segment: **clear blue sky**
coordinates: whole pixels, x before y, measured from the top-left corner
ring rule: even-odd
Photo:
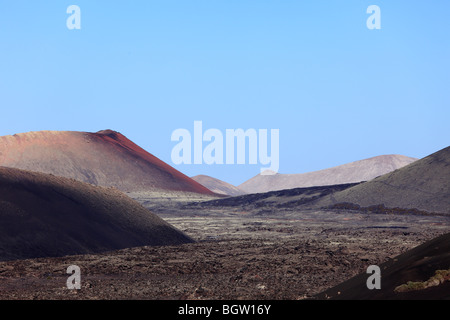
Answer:
[[[202,120],[205,129],[280,129],[280,173],[298,173],[321,169],[382,154],[400,154],[421,158],[450,144],[450,1],[364,1],[273,0],[109,1],[15,1],[0,1],[0,135],[39,130],[97,131],[108,128],[119,131],[151,153],[171,164],[171,151],[175,144],[169,139],[176,128],[193,129],[193,120]],[[234,184],[239,184],[259,173],[259,165],[175,165],[177,169],[188,175],[207,174]],[[81,30],[68,30],[66,9],[71,3],[81,7]],[[373,3],[381,8],[381,30],[368,30],[366,8]]]

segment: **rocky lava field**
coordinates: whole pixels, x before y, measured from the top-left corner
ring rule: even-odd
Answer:
[[[228,209],[218,208],[207,213],[192,209],[192,206],[179,206],[175,209],[158,212],[161,217],[191,237],[198,242],[171,246],[145,246],[125,249],[103,253],[9,261],[0,263],[0,299],[189,299],[273,299],[294,300],[310,298],[359,274],[365,272],[368,266],[392,260],[398,255],[449,231],[450,217],[410,215],[398,216],[338,211],[320,211],[300,212],[293,210],[271,215],[256,215],[251,212],[232,212]],[[81,290],[69,290],[65,284],[69,276],[66,272],[69,265],[78,265],[81,270]]]

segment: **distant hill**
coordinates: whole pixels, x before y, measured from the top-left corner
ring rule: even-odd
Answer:
[[[376,206],[381,205],[387,208],[399,208],[416,209],[428,212],[450,214],[450,146],[424,158],[414,162],[402,168],[389,173],[372,180],[322,198],[312,204],[317,207],[323,207],[336,206],[339,204],[355,204],[362,207]]]
[[[110,130],[104,130],[96,133],[69,131],[43,131],[23,133],[0,137],[0,166],[4,166],[52,174],[70,178],[100,186],[112,186],[126,192],[143,191],[156,191],[165,190],[191,192],[205,194],[214,194],[209,190],[138,146],[118,132]]]
[[[191,238],[173,227],[139,204],[116,189],[94,186],[71,179],[11,168],[0,167],[0,261],[30,258],[92,253],[114,250],[131,247],[151,245],[172,245],[193,242]]]
[[[247,193],[234,186],[228,183],[218,179],[205,175],[196,175],[198,176],[191,177],[191,178],[215,193],[232,196],[237,196],[246,194]]]
[[[296,174],[260,174],[239,185],[238,188],[248,193],[259,193],[279,190],[317,186],[335,185],[367,181],[405,166],[417,160],[416,158],[407,157],[402,155],[382,155],[349,163],[331,168],[306,173]]]

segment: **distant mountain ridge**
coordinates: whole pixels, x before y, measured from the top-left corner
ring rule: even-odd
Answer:
[[[110,130],[103,130],[95,133],[72,131],[40,131],[23,133],[0,137],[0,166],[9,167],[46,173],[70,178],[100,186],[115,187],[125,192],[170,190],[206,194],[213,194],[210,190],[186,176],[169,165],[143,149],[118,132]]]
[[[387,208],[418,209],[417,210],[434,213],[450,214],[450,146],[399,169],[376,178],[372,180],[322,198],[311,204],[315,207],[326,207],[335,206],[339,204],[354,204],[364,208],[374,206],[383,206]]]
[[[260,174],[239,185],[238,187],[248,193],[259,193],[279,190],[319,186],[334,185],[367,181],[405,166],[413,162],[419,160],[418,159],[400,155],[382,155],[349,163],[334,167],[317,171],[298,174],[271,174],[273,175]]]

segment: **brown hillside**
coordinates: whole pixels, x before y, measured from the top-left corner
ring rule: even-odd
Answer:
[[[247,193],[230,184],[219,179],[204,175],[196,175],[198,176],[190,177],[210,190],[218,194],[220,194],[232,196],[237,196],[246,194]]]

